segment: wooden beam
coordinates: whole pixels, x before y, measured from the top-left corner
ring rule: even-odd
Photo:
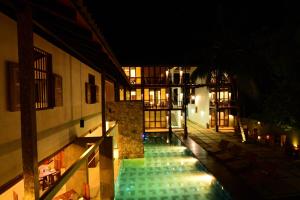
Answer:
[[[17,15],[18,47],[20,71],[20,93],[21,115],[21,132],[22,154],[23,167],[24,187],[24,200],[39,199],[38,163],[37,160],[37,131],[36,122],[35,99],[35,93],[34,88],[35,84],[34,71],[33,43],[32,16],[31,0],[15,0]]]
[[[51,30],[58,31],[64,31],[66,35],[70,37],[70,36],[83,39],[86,40],[92,40],[92,33],[87,29],[79,26],[79,25],[72,21],[67,20],[63,18],[57,17],[57,16],[40,13],[36,13],[34,19],[38,22],[42,24],[46,27],[50,28]]]

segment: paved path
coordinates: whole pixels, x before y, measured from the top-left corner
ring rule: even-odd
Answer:
[[[199,125],[189,121],[188,126],[189,137],[186,141],[182,139],[183,132],[175,132],[190,148],[194,148],[195,153],[200,155],[199,152],[202,152],[202,158],[198,156],[200,160],[218,179],[223,176],[224,172],[227,177],[229,173],[233,174],[236,178],[233,182],[237,181],[242,185],[249,188],[249,191],[255,191],[260,198],[267,199],[300,199],[300,161],[292,159],[283,154],[282,150],[278,147],[274,146],[267,146],[256,144],[247,144],[241,142],[241,137],[234,133],[217,133],[213,130],[201,128]],[[246,162],[248,158],[242,156],[226,161],[220,161],[216,153],[209,154],[213,158],[208,158],[208,156],[204,159],[202,150],[197,150],[198,148],[207,150],[211,147],[214,147],[218,145],[221,139],[229,141],[230,143],[241,147],[243,152],[249,152],[256,155],[257,157],[250,167],[252,168],[246,168],[242,170],[236,170],[240,165]],[[219,171],[213,169],[220,165],[224,167],[221,173],[216,174],[212,171]],[[202,146],[195,149],[196,145],[190,145],[194,142]],[[232,182],[229,177],[228,183]],[[230,171],[230,173],[226,172],[224,171]],[[215,160],[213,161],[207,161],[209,160]],[[225,167],[228,170],[224,170]]]

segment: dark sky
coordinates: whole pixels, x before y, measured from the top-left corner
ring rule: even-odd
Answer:
[[[212,3],[207,4],[200,3],[205,1],[198,1],[194,4],[187,1],[167,4],[155,3],[152,1],[123,1],[124,3],[113,1],[108,5],[95,0],[85,0],[87,6],[113,51],[121,64],[197,64],[197,55],[209,48],[218,40],[225,36],[238,41],[247,41],[248,36],[258,34],[265,30],[272,30],[280,29],[288,20],[291,7],[282,1],[270,1],[272,4],[253,3],[253,1],[230,4],[219,4],[212,1],[207,1]]]

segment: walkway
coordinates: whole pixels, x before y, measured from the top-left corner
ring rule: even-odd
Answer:
[[[299,199],[300,195],[300,161],[292,159],[284,155],[280,148],[276,147],[264,146],[256,144],[248,144],[242,143],[239,135],[232,133],[217,133],[212,130],[202,128],[198,125],[189,121],[188,124],[189,137],[186,141],[182,139],[183,132],[175,132],[188,147],[197,154],[196,156],[207,168],[212,173],[217,177],[225,188],[229,186],[228,191],[235,193],[237,192],[232,183],[238,182],[241,189],[249,188],[257,193],[255,195],[263,199]],[[244,193],[244,197],[251,193],[249,189],[249,192]],[[202,152],[204,156],[200,157],[198,152]],[[225,144],[227,148],[223,148],[221,144]],[[209,156],[208,156],[203,153],[203,148],[205,151]],[[237,195],[238,199],[240,197],[238,193]],[[197,144],[201,146],[200,148]]]

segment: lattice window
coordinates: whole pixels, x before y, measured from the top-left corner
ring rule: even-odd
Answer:
[[[36,47],[34,47],[34,59],[35,81],[35,95],[36,109],[38,110],[47,109],[53,107],[53,94],[51,86],[52,86],[51,80],[52,70],[52,55]]]

